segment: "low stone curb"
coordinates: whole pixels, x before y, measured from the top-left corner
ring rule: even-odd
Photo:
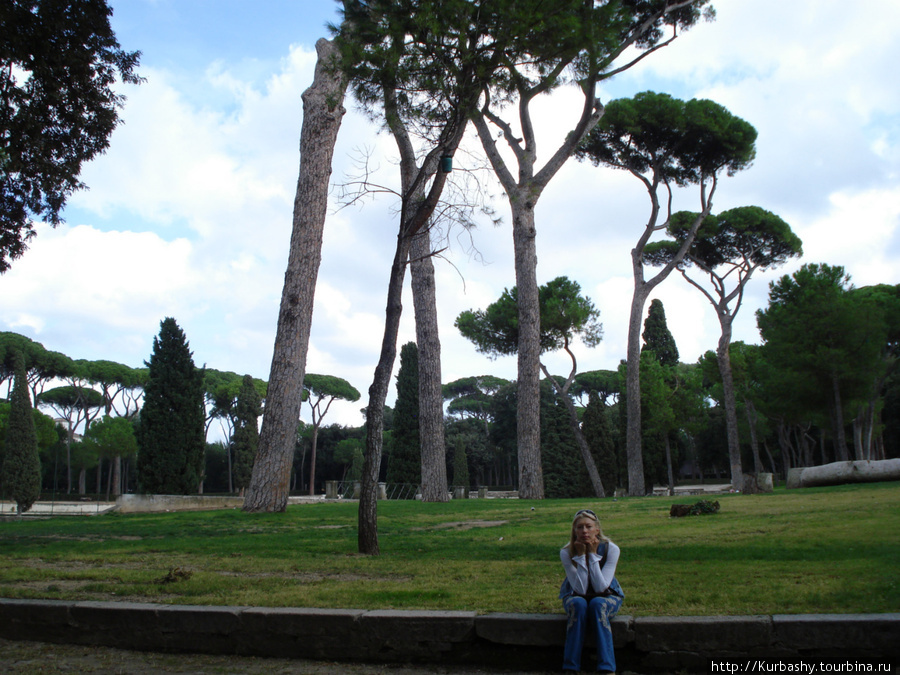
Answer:
[[[387,663],[392,662],[481,665],[513,669],[559,669],[565,629],[565,615],[501,614],[478,615],[472,612],[233,607],[0,599],[0,637],[11,640],[30,640],[161,652],[223,654]],[[794,615],[706,617],[616,617],[612,623],[619,669],[647,672],[709,672],[712,662],[751,665],[757,661],[900,664],[900,613],[856,615]]]

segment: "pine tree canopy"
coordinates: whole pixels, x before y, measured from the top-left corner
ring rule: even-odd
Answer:
[[[554,351],[568,346],[576,335],[588,346],[596,346],[602,338],[602,326],[598,320],[600,314],[588,297],[581,295],[580,285],[566,277],[559,277],[539,287],[540,318],[540,342],[541,352]],[[461,334],[475,344],[477,350],[493,358],[502,355],[509,355],[517,353],[519,337],[517,287],[504,290],[499,299],[483,310],[466,310],[458,316],[455,323]]]

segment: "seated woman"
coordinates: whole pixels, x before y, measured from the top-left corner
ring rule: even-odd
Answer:
[[[598,660],[597,670],[601,672],[614,673],[616,667],[610,621],[618,611],[624,599],[624,594],[614,575],[620,553],[619,547],[603,535],[599,520],[593,511],[586,509],[577,512],[573,520],[570,541],[559,553],[566,575],[560,590],[560,596],[568,617],[563,669],[570,671],[580,671],[586,624],[590,621],[594,624],[597,638]]]

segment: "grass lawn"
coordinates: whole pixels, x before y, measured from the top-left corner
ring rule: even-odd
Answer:
[[[183,604],[473,610],[481,612],[562,612],[557,595],[563,572],[557,552],[567,541],[572,516],[578,508],[594,508],[606,532],[623,550],[617,575],[626,593],[623,615],[681,615],[900,612],[900,482],[830,488],[782,490],[764,496],[721,495],[719,514],[672,519],[668,515],[671,503],[692,503],[701,497],[586,500],[463,500],[442,504],[385,501],[379,504],[380,557],[357,555],[356,503],[327,503],[291,506],[285,514],[246,514],[238,510],[0,520],[0,597],[81,600],[121,600]]]

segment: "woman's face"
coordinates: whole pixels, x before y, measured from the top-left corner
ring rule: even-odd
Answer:
[[[591,542],[596,539],[599,533],[599,529],[595,521],[588,517],[581,517],[574,523],[573,527],[576,537],[576,541],[583,543]]]

